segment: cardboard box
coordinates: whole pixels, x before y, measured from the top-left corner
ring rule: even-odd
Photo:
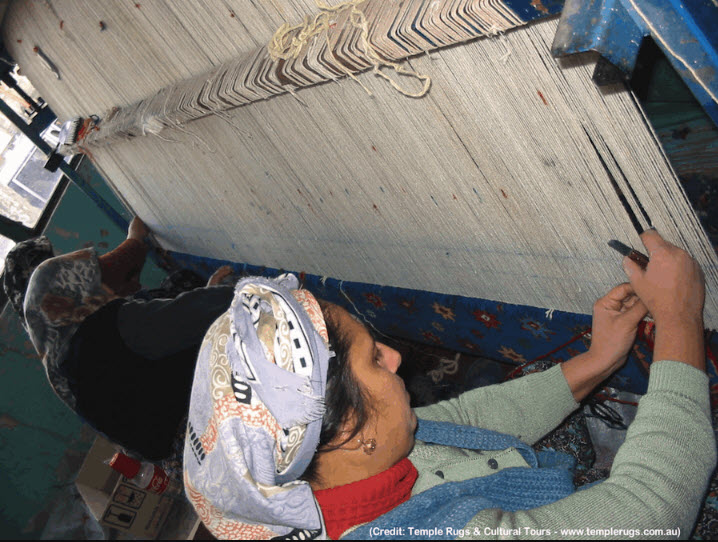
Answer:
[[[77,488],[93,514],[101,524],[141,538],[157,538],[166,521],[175,500],[171,497],[154,494],[139,488],[111,468],[106,462],[119,450],[118,446],[98,436],[84,461],[76,481]]]

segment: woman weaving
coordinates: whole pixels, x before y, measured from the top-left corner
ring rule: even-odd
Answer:
[[[401,361],[399,353],[374,340],[363,325],[338,306],[318,302],[290,276],[273,281],[253,277],[238,283],[232,307],[211,326],[202,345],[194,379],[184,460],[186,492],[206,526],[218,538],[494,538],[569,538],[561,529],[602,529],[592,533],[600,538],[646,537],[645,529],[680,529],[681,537],[688,537],[717,455],[710,422],[707,378],[704,372],[702,313],[704,294],[701,268],[686,254],[650,230],[641,236],[652,258],[645,272],[628,259],[623,262],[631,283],[618,286],[594,304],[592,344],[589,351],[545,372],[464,393],[457,398],[412,411],[401,379],[395,373]],[[553,455],[536,455],[529,446],[558,425],[598,383],[624,364],[639,322],[650,311],[658,327],[649,386],[606,481],[574,492],[570,474]]]
[[[115,442],[152,460],[161,460],[172,456],[181,444],[181,430],[187,413],[190,390],[198,349],[207,327],[228,308],[234,289],[219,284],[231,269],[222,267],[211,277],[207,287],[196,287],[172,298],[171,291],[154,291],[162,297],[149,300],[130,297],[140,289],[139,277],[149,248],[143,241],[150,230],[137,216],[129,225],[127,239],[112,251],[100,256],[91,248],[56,256],[49,240],[45,236],[20,242],[7,255],[3,284],[4,289],[43,362],[51,386],[61,400],[94,428]],[[175,284],[173,290],[187,290],[186,284]]]

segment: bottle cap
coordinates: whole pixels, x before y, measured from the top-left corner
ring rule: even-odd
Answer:
[[[109,465],[115,470],[119,472],[127,478],[132,479],[137,475],[141,466],[141,462],[122,453],[117,452],[110,461]]]

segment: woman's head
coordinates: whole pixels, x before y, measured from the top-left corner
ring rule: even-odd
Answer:
[[[295,529],[309,529],[309,537],[321,536],[321,515],[312,496],[312,489],[343,484],[375,475],[405,457],[412,447],[415,421],[402,380],[395,374],[401,360],[397,352],[373,340],[367,329],[341,308],[327,303],[322,308],[309,292],[299,289],[296,277],[289,275],[272,280],[256,277],[245,278],[237,284],[231,308],[210,327],[201,346],[193,382],[184,457],[186,493],[205,524],[215,536],[234,538],[269,538],[296,534]],[[300,480],[303,472],[314,481],[311,485]],[[333,361],[330,348],[336,352]]]
[[[367,328],[339,306],[322,301],[321,305],[331,345],[336,355],[329,366],[325,401],[326,409],[318,451],[303,477],[316,489],[341,485],[369,477],[385,470],[408,455],[414,443],[413,434],[416,427],[416,418],[409,404],[409,397],[402,380],[396,373],[401,363],[401,356],[397,351],[375,340]],[[372,440],[375,447],[369,445]]]
[[[330,356],[324,318],[316,300],[307,290],[298,290],[298,280],[291,274],[273,280],[257,277],[248,277],[238,282],[231,306],[208,330],[199,351],[191,394],[184,454],[185,487],[188,498],[209,530],[218,538],[255,539],[291,536],[295,529],[320,530],[311,537],[321,534],[321,514],[315,504],[309,484],[297,481],[312,460],[319,442],[325,406],[326,382]]]
[[[46,260],[53,257],[54,253],[52,245],[47,237],[41,236],[36,238],[20,242],[7,254],[4,269],[3,288],[16,313],[17,313],[24,325],[24,310],[23,306],[30,277],[36,268]]]

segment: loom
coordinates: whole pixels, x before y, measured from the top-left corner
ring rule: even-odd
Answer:
[[[718,122],[716,32],[718,8],[708,1],[606,0],[601,2],[522,0],[365,0],[319,7],[309,0],[261,3],[241,0],[229,2],[12,2],[3,20],[4,46],[60,118],[99,116],[72,149],[86,154],[131,209],[149,223],[161,246],[182,259],[242,262],[245,269],[285,269],[305,273],[319,290],[335,283],[338,299],[361,305],[366,319],[397,321],[384,301],[346,293],[356,284],[398,288],[397,304],[410,303],[418,291],[436,294],[435,313],[442,332],[455,325],[457,306],[474,300],[482,306],[468,311],[484,328],[502,310],[536,337],[553,338],[552,315],[588,315],[596,298],[624,279],[618,258],[606,244],[612,238],[640,247],[638,231],[652,224],[670,240],[690,250],[704,269],[707,283],[706,326],[718,327],[718,259],[634,95],[623,84],[634,68],[644,36],[653,37],[714,122]],[[527,358],[499,338],[494,349],[515,362]],[[431,338],[436,328],[414,330],[414,337]],[[467,336],[457,330],[450,345],[460,347]]]

